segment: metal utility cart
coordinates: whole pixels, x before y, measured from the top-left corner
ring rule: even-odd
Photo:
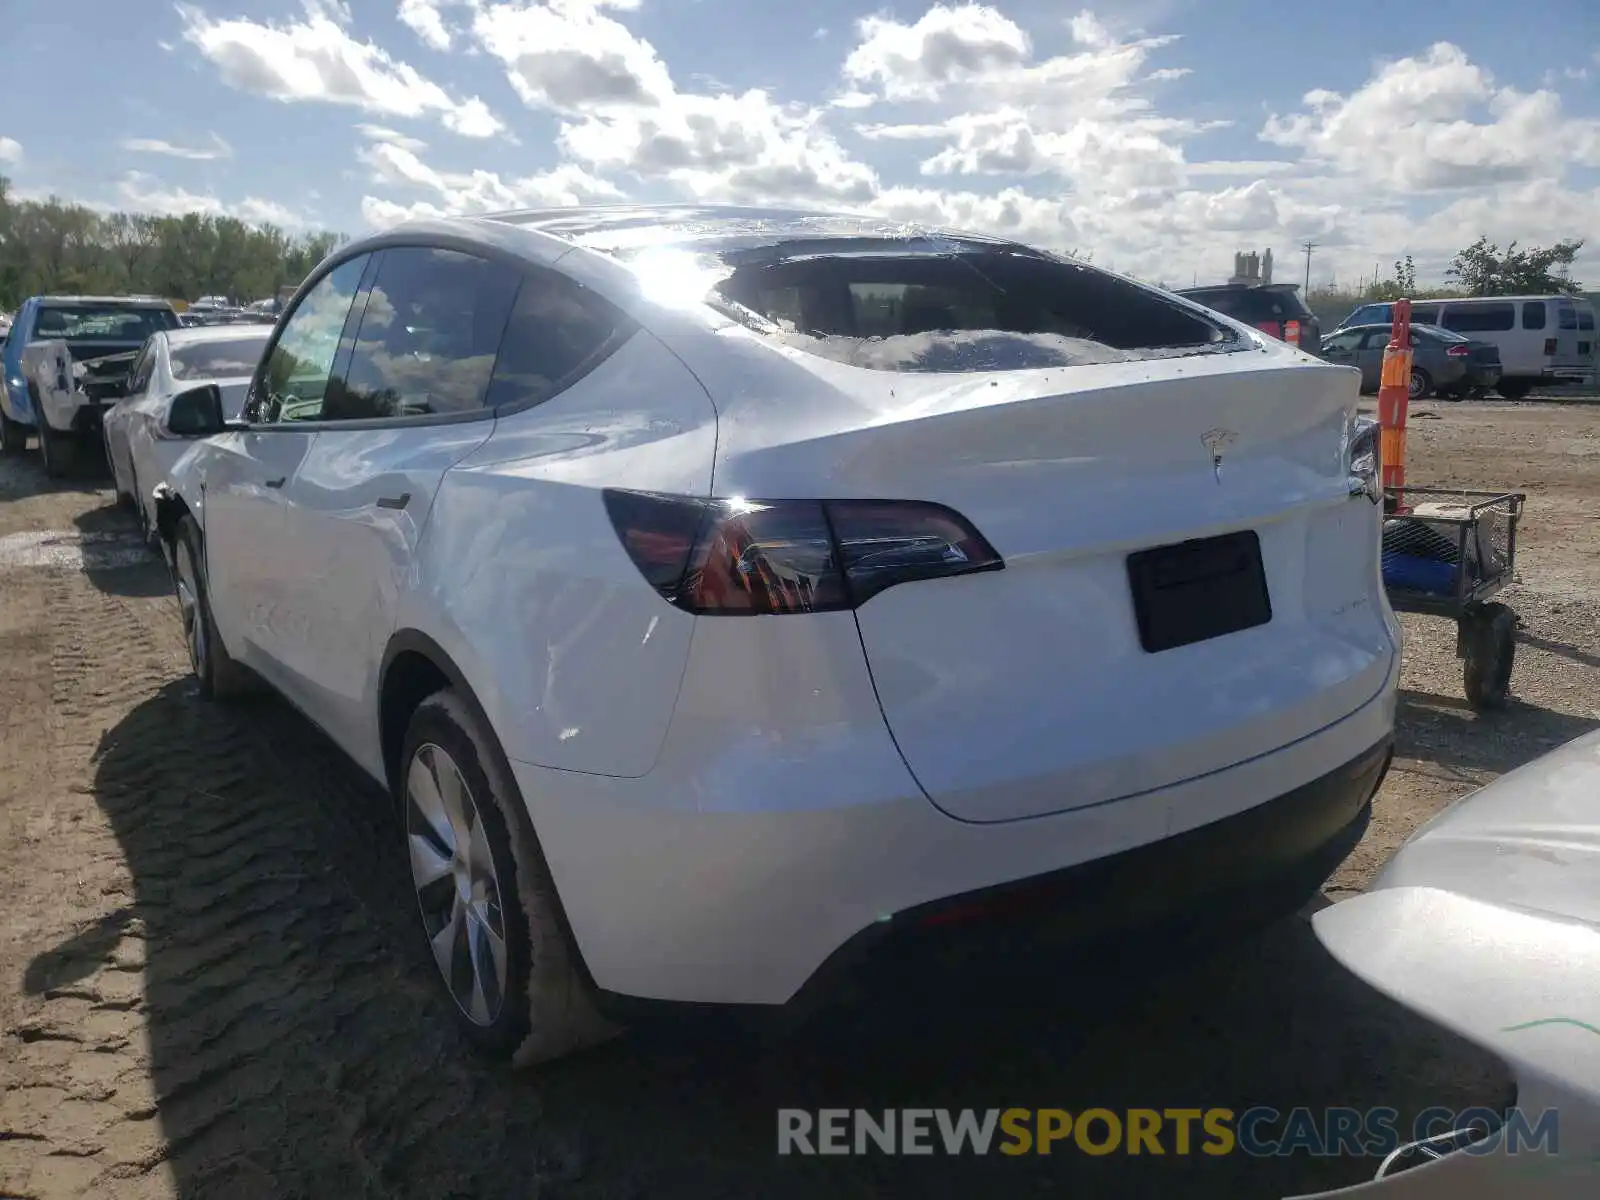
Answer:
[[[1463,660],[1465,696],[1475,710],[1499,708],[1508,700],[1515,649],[1516,613],[1493,598],[1513,581],[1517,530],[1525,500],[1525,493],[1407,486],[1386,489],[1382,560],[1385,586],[1392,607],[1399,611],[1451,617],[1457,621],[1457,656]]]

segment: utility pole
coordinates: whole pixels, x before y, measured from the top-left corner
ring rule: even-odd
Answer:
[[[1309,295],[1311,261],[1313,251],[1319,244],[1307,239],[1302,245],[1306,259],[1304,290],[1305,294]]]

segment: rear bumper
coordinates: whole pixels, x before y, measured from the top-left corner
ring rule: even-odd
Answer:
[[[723,672],[729,720],[679,713],[654,771],[634,780],[511,763],[585,964],[597,987],[621,997],[723,1005],[778,1005],[826,991],[830,976],[888,946],[890,935],[938,929],[957,906],[1013,907],[992,888],[1042,894],[1055,932],[1084,940],[1153,926],[1203,910],[1208,929],[1223,906],[1267,920],[1302,903],[1360,837],[1368,801],[1388,760],[1399,658],[1395,654],[1385,686],[1365,705],[1315,734],[1223,770],[1106,804],[1023,820],[981,825],[952,819],[927,802],[901,761],[875,707],[816,728],[779,734],[740,714],[740,674]],[[829,668],[851,670],[843,654]],[[813,689],[789,689],[809,700]]]

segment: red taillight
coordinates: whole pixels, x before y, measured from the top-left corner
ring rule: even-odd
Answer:
[[[713,500],[607,488],[602,494],[610,519],[632,561],[655,589],[677,607],[696,614],[745,615],[833,611],[858,607],[876,594],[899,583],[1001,569],[1004,561],[966,519],[943,505],[917,501]]]
[[[1558,342],[1557,338],[1552,337],[1544,339],[1544,346],[1543,353],[1546,355],[1555,355],[1557,351]]]
[[[1450,345],[1446,350],[1446,355],[1450,357],[1464,357],[1470,355],[1470,349],[1467,345],[1461,344]]]

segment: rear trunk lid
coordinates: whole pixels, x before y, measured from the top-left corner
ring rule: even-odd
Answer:
[[[919,783],[938,807],[963,821],[998,822],[1102,804],[1207,774],[1286,746],[1342,719],[1382,691],[1394,658],[1378,570],[1378,507],[1350,494],[1344,447],[1358,398],[1354,371],[1312,363],[1282,347],[1047,370],[945,374],[869,371],[802,355],[789,363],[825,387],[809,398],[796,394],[787,419],[768,426],[771,404],[752,393],[713,393],[719,408],[718,494],[814,495],[819,460],[829,467],[823,495],[929,500],[947,504],[968,518],[1006,560],[1003,571],[891,587],[857,609],[860,633],[888,726]],[[793,408],[814,414],[815,430],[795,429]]]

